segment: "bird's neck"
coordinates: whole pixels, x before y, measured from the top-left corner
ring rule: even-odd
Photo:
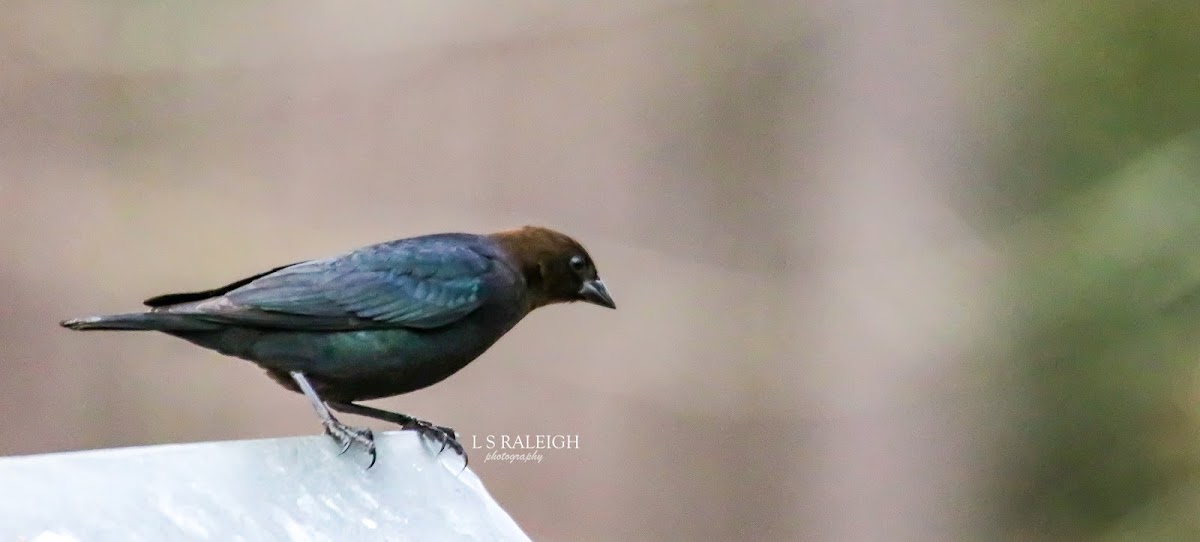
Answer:
[[[531,309],[550,303],[549,299],[537,293],[543,291],[544,271],[542,263],[554,249],[537,232],[527,228],[492,233],[488,236],[498,245],[511,264],[522,277],[533,301]]]
[[[526,227],[517,229],[498,232],[488,235],[500,248],[516,271],[520,274],[525,284],[525,296],[529,311],[551,304],[569,301],[553,294],[558,288],[548,282],[546,265],[562,252],[563,243],[562,234],[541,228],[533,227]]]

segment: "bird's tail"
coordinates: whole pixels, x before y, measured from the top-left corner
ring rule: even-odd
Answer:
[[[125,330],[154,331],[201,331],[212,330],[218,328],[213,323],[198,319],[191,315],[160,312],[140,312],[86,317],[71,319],[60,322],[61,326],[74,330]]]

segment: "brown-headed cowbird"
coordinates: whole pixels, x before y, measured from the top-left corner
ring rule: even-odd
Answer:
[[[326,432],[340,444],[343,452],[355,442],[367,449],[373,466],[376,453],[372,431],[340,423],[329,408],[396,423],[466,455],[453,430],[409,416],[360,405],[360,401],[399,395],[438,383],[472,362],[533,309],[555,303],[583,301],[610,308],[616,307],[586,250],[567,235],[537,226],[484,235],[450,233],[421,236],[372,245],[335,257],[290,264],[207,291],[163,295],[146,300],[149,311],[71,319],[60,324],[74,330],[149,330],[162,332],[218,352],[254,362],[287,389],[305,394],[320,417]]]

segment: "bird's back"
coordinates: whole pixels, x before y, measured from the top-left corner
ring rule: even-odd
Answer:
[[[477,235],[453,233],[409,238],[372,245],[332,258],[298,263],[238,283],[214,296],[197,299],[173,293],[182,303],[156,306],[153,310],[174,315],[190,315],[218,324],[210,329],[165,329],[161,331],[209,349],[257,363],[287,386],[286,372],[299,371],[308,374],[323,395],[334,399],[357,400],[394,395],[427,387],[453,374],[484,352],[527,314],[523,280],[489,238]]]

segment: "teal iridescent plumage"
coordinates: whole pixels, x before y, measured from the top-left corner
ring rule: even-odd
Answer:
[[[586,251],[570,237],[546,228],[529,227],[489,235],[454,233],[428,235],[375,244],[335,257],[289,264],[212,290],[159,296],[146,301],[150,311],[67,320],[61,325],[78,330],[152,330],[170,334],[206,348],[255,362],[285,387],[308,395],[325,423],[327,431],[346,446],[356,441],[374,451],[370,432],[343,425],[325,407],[385,419],[430,435],[462,452],[451,430],[400,414],[378,411],[352,402],[407,393],[439,382],[473,361],[533,309],[550,303],[584,301],[609,307],[615,306]]]

